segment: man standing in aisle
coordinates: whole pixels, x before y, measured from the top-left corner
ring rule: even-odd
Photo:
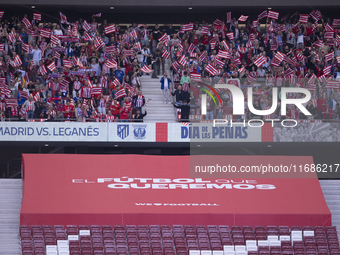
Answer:
[[[170,87],[171,79],[167,77],[167,72],[164,72],[163,76],[160,81],[161,83],[161,88],[163,91],[163,103],[170,103],[170,98],[169,100],[170,94]]]

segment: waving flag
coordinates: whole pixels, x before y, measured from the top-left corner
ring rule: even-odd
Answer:
[[[116,51],[116,47],[113,45],[109,46],[105,46],[105,51],[109,53],[114,53]]]
[[[93,87],[91,90],[91,95],[99,95],[103,92],[101,87]]]
[[[267,11],[268,10],[265,10],[258,15],[258,19],[260,20],[268,16]]]
[[[323,41],[321,40],[317,40],[319,41],[314,42],[313,46],[318,47],[320,48],[322,45]]]
[[[228,51],[219,50],[218,55],[217,53],[217,57],[221,58],[230,59],[230,55]]]
[[[113,23],[112,25],[108,26],[105,27],[105,33],[108,34],[116,32],[116,29]]]
[[[325,27],[325,31],[328,32],[334,32],[334,29],[328,22]]]
[[[324,35],[324,39],[333,39],[334,37],[334,31],[326,31]]]
[[[254,64],[258,67],[259,67],[265,63],[266,61],[265,57],[263,57],[262,55],[258,57],[254,62]]]
[[[323,72],[325,76],[327,76],[331,74],[331,65],[324,67]]]
[[[14,32],[15,31],[11,31],[11,32],[8,37],[11,42],[14,43],[16,42],[16,36]]]
[[[300,53],[296,53],[298,54],[296,56],[299,61],[303,61],[304,60],[304,56]]]
[[[317,21],[322,18],[322,15],[320,11],[319,10],[315,10],[311,12],[310,15],[315,21]]]
[[[123,88],[119,89],[117,92],[116,90],[115,97],[116,98],[118,98],[116,99],[123,97],[127,96],[126,95],[125,89]]]
[[[229,50],[229,47],[226,41],[224,40],[223,39],[222,43],[225,50]]]
[[[50,38],[51,36],[51,30],[46,28],[42,28],[41,30],[40,28],[40,36],[44,38]]]
[[[300,17],[299,22],[302,23],[307,23],[308,21],[308,13],[307,15],[305,14],[299,14]]]
[[[85,19],[84,22],[82,24],[83,29],[87,32],[91,29],[91,27]]]
[[[314,84],[316,79],[317,79],[317,76],[313,73],[309,79],[308,78],[307,84]]]
[[[59,12],[61,23],[65,23],[63,24],[67,23],[67,17],[65,15],[60,12]]]
[[[150,73],[153,71],[146,65],[144,65],[143,68],[139,69],[143,72],[146,73]]]
[[[85,31],[83,38],[83,40],[88,41],[92,41],[93,39],[88,32]]]
[[[52,61],[53,62],[46,67],[52,72],[56,69],[55,64],[55,63],[56,62]]]
[[[209,30],[208,26],[203,26],[202,29],[201,34],[207,34]]]
[[[222,68],[225,64],[221,59],[217,58],[215,58],[214,63],[216,67],[216,65],[220,68]]]
[[[258,27],[258,24],[259,20],[257,19],[258,20],[254,20],[253,23],[253,27],[256,28]]]
[[[182,55],[179,61],[178,61],[181,65],[185,66],[187,63],[185,56],[186,55]]]
[[[41,65],[38,70],[38,72],[42,75],[43,75],[47,74],[47,70],[45,66],[46,65]]]
[[[99,19],[102,15],[102,13],[100,13],[92,15],[92,17],[99,17]]]
[[[335,27],[339,26],[340,24],[340,19],[333,19],[333,21],[332,26]]]
[[[276,59],[281,63],[282,62],[284,58],[284,54],[283,54],[279,51],[278,51],[275,56],[274,59]]]
[[[231,42],[234,38],[234,36],[233,32],[229,32],[231,33],[226,33],[226,34],[230,40]]]
[[[39,13],[33,13],[33,20],[40,21],[41,21],[41,14]]]
[[[245,22],[249,16],[247,16],[241,15],[238,20],[238,21],[243,22]]]
[[[21,22],[25,25],[26,28],[30,28],[32,25],[30,21],[25,17],[24,18]]]
[[[130,35],[134,40],[138,39],[137,31],[135,28],[130,34]]]
[[[15,55],[17,56],[14,58],[14,63],[17,68],[19,66],[22,65],[22,61],[19,55]]]
[[[98,50],[104,46],[105,45],[101,38],[99,37],[95,37],[95,41],[94,46],[96,50]]]
[[[331,61],[334,57],[334,52],[331,52],[325,55],[326,62],[327,61]]]
[[[339,86],[339,81],[333,80],[328,80],[327,83],[327,88],[330,89],[334,89],[338,90],[340,89]]]
[[[185,31],[192,31],[193,29],[193,23],[189,23],[187,24],[183,24],[182,29],[180,30]]]
[[[269,10],[268,14],[268,18],[274,19],[277,20],[279,16],[279,13],[274,11]]]
[[[113,58],[112,60],[108,60],[106,66],[109,68],[116,68],[117,67],[117,63]]]
[[[336,57],[338,64],[340,64],[340,56],[338,56]]]
[[[176,71],[180,68],[180,64],[176,61],[174,63],[173,61],[172,68]]]
[[[170,55],[170,53],[166,50],[164,50],[161,56],[162,57],[166,59],[169,59]]]
[[[51,43],[55,45],[58,45],[59,43],[59,38],[56,36],[52,34],[51,35]]]
[[[135,48],[137,48],[137,52],[141,52],[142,49],[141,44],[140,42],[136,42],[135,44]]]
[[[217,74],[218,72],[216,68],[210,64],[208,64],[208,66],[204,69],[213,76]]]
[[[202,52],[198,58],[199,61],[203,62],[205,60],[206,56],[206,52]]]
[[[63,66],[67,68],[72,68],[73,64],[72,65],[72,60],[63,60]]]
[[[247,80],[250,84],[251,82],[251,84],[256,82],[256,78],[254,74],[253,73],[250,73],[249,75],[248,73]]]
[[[1,53],[4,49],[4,45],[2,44],[0,44],[0,51]]]
[[[0,11],[0,19],[3,17],[4,11]]]
[[[193,53],[196,49],[195,45],[192,43],[191,43],[188,48],[188,52],[191,53]]]
[[[190,78],[191,80],[200,82],[201,80],[201,75],[199,74],[190,74]]]

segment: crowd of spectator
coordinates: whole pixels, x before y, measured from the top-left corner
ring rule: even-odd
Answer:
[[[325,18],[317,9],[307,15],[295,13],[282,16],[277,12],[266,10],[259,14],[257,19],[252,21],[243,15],[238,19],[228,14],[226,20],[217,19],[209,25],[205,20],[181,25],[175,29],[171,24],[162,28],[157,25],[150,27],[144,24],[133,23],[130,27],[123,28],[117,24],[110,24],[98,14],[89,21],[81,19],[72,23],[67,21],[67,17],[60,12],[60,23],[42,22],[41,15],[35,13],[31,21],[28,14],[21,18],[13,16],[10,20],[1,21],[0,42],[0,63],[1,117],[6,118],[54,120],[101,121],[128,121],[132,119],[142,120],[145,115],[142,108],[147,102],[142,94],[141,76],[152,73],[151,78],[155,78],[164,73],[161,81],[165,103],[169,103],[174,95],[177,109],[187,104],[192,106],[190,114],[200,114],[200,95],[208,84],[225,83],[229,79],[240,79],[239,86],[246,92],[247,87],[254,87],[254,108],[259,109],[269,109],[272,101],[272,87],[303,87],[311,91],[312,99],[306,106],[313,116],[305,116],[293,106],[287,106],[288,118],[301,119],[339,119],[340,19]],[[216,104],[214,98],[208,98],[206,119],[213,119],[232,114],[232,96],[229,91],[219,90],[224,104]],[[171,59],[171,80],[166,76],[165,59]],[[281,117],[279,106],[276,112],[263,118]],[[247,111],[246,116],[234,116],[234,118],[253,118],[252,114]],[[171,92],[170,82],[174,82],[176,90]],[[303,94],[291,94],[290,97],[299,98]]]

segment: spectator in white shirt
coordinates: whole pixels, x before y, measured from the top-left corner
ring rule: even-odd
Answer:
[[[39,48],[37,44],[36,44],[34,49],[32,51],[34,65],[37,65],[35,66],[39,65],[39,62],[42,58],[41,54],[41,50]]]
[[[264,77],[266,75],[266,71],[263,69],[262,65],[257,69],[257,73],[258,77]]]

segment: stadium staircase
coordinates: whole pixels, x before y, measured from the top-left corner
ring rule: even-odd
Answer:
[[[147,115],[144,119],[144,122],[175,122],[176,118],[175,117],[175,110],[172,104],[163,104],[163,93],[160,87],[161,87],[160,80],[163,74],[162,75],[162,71],[158,78],[151,78],[152,74],[151,72],[149,75],[144,74],[141,78],[142,88],[142,92],[147,102],[147,106],[143,108],[143,114],[145,109],[147,111]],[[170,61],[169,59],[165,61],[165,70],[170,76]],[[172,101],[173,97],[171,95],[170,100]]]
[[[20,209],[22,201],[22,179],[0,179],[0,255],[7,255],[22,254],[19,231],[20,217]],[[340,223],[340,180],[319,180],[328,206],[332,213],[332,225],[337,227],[339,237]]]
[[[4,255],[21,254],[21,246],[19,236],[20,212],[22,201],[22,179],[0,179],[0,255]]]
[[[337,227],[338,235],[339,237],[340,231],[340,180],[320,180],[320,184],[326,201],[329,208],[332,214],[332,225]]]

